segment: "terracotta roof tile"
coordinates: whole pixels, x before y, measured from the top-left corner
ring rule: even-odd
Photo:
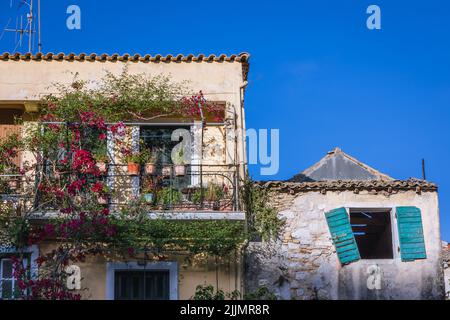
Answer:
[[[419,193],[423,191],[437,191],[437,185],[428,181],[411,178],[407,180],[335,180],[327,181],[305,182],[274,181],[260,182],[257,183],[262,187],[293,193],[299,192],[320,191],[346,191],[348,190],[358,192],[363,190],[372,191],[382,191],[393,192],[403,190],[414,190]]]
[[[78,54],[72,53],[65,54],[65,53],[40,53],[33,54],[28,52],[23,54],[19,53],[10,53],[6,52],[0,55],[0,61],[4,61],[11,60],[15,61],[24,60],[43,61],[58,60],[75,60],[80,61],[84,60],[91,61],[112,61],[116,60],[123,61],[148,62],[177,62],[200,61],[211,62],[237,62],[248,63],[250,56],[248,53],[242,53],[238,55],[233,54],[229,56],[222,54],[217,56],[213,54],[209,55],[200,54],[196,56],[192,54],[186,55],[181,54],[175,55],[169,54],[165,56],[158,54],[153,56],[148,54],[142,56],[139,54],[132,55],[128,53],[121,55],[115,53],[110,55],[105,53],[101,54],[92,53],[90,54],[82,53]]]
[[[184,62],[206,62],[210,63],[215,62],[235,62],[242,63],[244,81],[247,81],[248,75],[250,54],[244,52],[237,55],[233,54],[229,56],[222,54],[217,56],[213,54],[207,56],[203,54],[200,54],[196,56],[192,54],[185,55],[181,54],[175,55],[169,54],[164,56],[159,54],[153,56],[148,54],[142,56],[138,54],[131,55],[127,53],[120,55],[116,53],[110,55],[105,53],[101,54],[91,53],[92,54],[80,53],[81,54],[70,53],[66,54],[62,53],[55,54],[50,52],[45,54],[40,52],[35,54],[29,53],[10,53],[6,52],[0,55],[0,61],[64,61],[85,61],[92,62],[96,61],[101,62],[114,62],[118,61],[125,62],[131,62],[156,63],[163,62],[168,63],[173,62],[177,63]]]

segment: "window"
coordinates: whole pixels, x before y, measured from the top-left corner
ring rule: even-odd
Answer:
[[[391,209],[350,209],[350,221],[352,230],[356,240],[361,259],[393,259],[393,246],[392,239],[391,216]]]
[[[144,262],[107,262],[106,287],[105,293],[107,300],[122,299],[161,299],[174,300],[178,299],[178,265],[176,261],[153,262],[143,263]]]
[[[12,259],[7,257],[0,258],[0,299],[2,300],[9,299],[13,299],[17,297],[19,288],[18,288],[16,280],[14,276],[14,267]],[[24,259],[24,267],[26,267],[29,259]]]
[[[173,148],[182,141],[172,141],[172,133],[178,129],[184,129],[190,132],[190,127],[186,126],[181,126],[177,127],[167,126],[158,127],[152,126],[142,126],[140,133],[140,137],[143,141],[145,147],[149,149],[156,159],[156,176],[163,176],[162,171],[163,166],[168,165],[173,165],[171,155]],[[184,175],[186,176],[176,177],[175,179],[168,177],[162,181],[157,182],[163,186],[161,187],[166,187],[170,186],[180,190],[189,186],[191,183],[190,175]],[[193,140],[191,136],[191,145]]]
[[[170,296],[169,279],[169,271],[115,271],[115,291],[114,298],[120,300],[169,300]]]

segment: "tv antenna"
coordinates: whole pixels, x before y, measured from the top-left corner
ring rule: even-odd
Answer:
[[[24,19],[23,15],[17,16],[16,19],[16,26],[14,29],[8,28],[12,18],[9,19],[0,37],[0,41],[3,36],[5,32],[11,32],[15,33],[15,47],[13,51],[14,53],[20,47],[22,46],[24,34],[28,36],[28,52],[33,52],[34,44],[34,40],[36,32],[36,19],[37,21],[38,49],[38,52],[42,52],[41,31],[41,5],[40,0],[36,0],[37,2],[37,13],[35,16],[35,11],[36,9],[34,5],[33,0],[19,0],[18,11],[24,5],[28,7],[28,12],[26,15],[26,24],[24,27]],[[10,7],[12,8],[13,4],[13,0],[10,0]]]

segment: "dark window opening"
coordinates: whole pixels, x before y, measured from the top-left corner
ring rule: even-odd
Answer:
[[[393,250],[391,225],[390,210],[366,210],[350,209],[350,222],[357,244],[361,259],[393,259]]]
[[[115,274],[115,300],[170,300],[169,271],[117,271]]]
[[[178,129],[184,129],[190,131],[190,127],[181,125],[177,127],[168,126],[158,127],[145,126],[141,127],[140,137],[144,143],[144,147],[149,149],[155,160],[156,169],[156,173],[155,177],[162,177],[163,181],[158,181],[159,187],[172,187],[180,190],[189,186],[191,182],[189,174],[181,177],[164,177],[163,172],[163,167],[166,165],[173,165],[171,154],[174,147],[183,141],[181,137],[179,141],[172,141],[172,133]],[[193,142],[193,138],[191,135],[191,145]],[[189,173],[189,165],[187,170]]]

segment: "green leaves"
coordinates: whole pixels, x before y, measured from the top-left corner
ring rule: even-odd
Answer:
[[[244,180],[243,193],[243,200],[245,205],[249,232],[252,238],[259,237],[266,240],[276,239],[284,223],[278,218],[276,210],[268,204],[268,192],[255,184],[251,179]]]
[[[131,74],[125,69],[120,75],[109,73],[98,82],[90,83],[75,80],[71,85],[57,85],[57,94],[47,96],[42,102],[41,110],[43,114],[52,114],[61,121],[75,122],[79,121],[79,113],[85,111],[95,111],[101,117],[110,122],[124,121],[132,119],[137,120],[147,120],[172,115],[177,115],[184,106],[181,99],[188,93],[187,86],[183,83],[173,82],[170,77],[161,75],[150,77],[140,74]]]
[[[205,252],[213,255],[224,256],[236,249],[244,242],[245,238],[244,227],[243,222],[237,221],[220,220],[194,221],[179,221],[164,219],[155,219],[147,218],[130,220],[121,218],[116,218],[114,222],[117,228],[118,232],[114,239],[114,246],[122,248],[124,252],[129,248],[134,248],[148,251],[158,253],[168,250],[173,251],[184,251],[195,254]]]

